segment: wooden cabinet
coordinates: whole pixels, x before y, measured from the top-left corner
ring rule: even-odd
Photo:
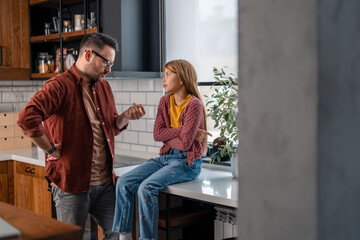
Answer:
[[[0,116],[0,150],[5,150],[17,148],[28,148],[32,146],[32,144],[30,138],[25,137],[16,122],[18,113],[1,113]]]
[[[84,35],[89,33],[98,32],[99,26],[99,6],[100,0],[64,0],[60,1],[52,0],[29,0],[30,26],[30,65],[31,79],[47,79],[52,77],[59,73],[66,71],[70,65],[66,63],[76,60],[80,42]],[[75,15],[84,17],[80,31],[79,26],[75,24]],[[88,21],[92,12],[96,23]],[[45,58],[53,59],[53,65],[50,60],[38,61]],[[45,23],[49,27],[45,31]],[[67,56],[71,54],[73,56]]]
[[[0,80],[25,80],[30,78],[29,63],[29,29],[28,6],[28,0],[0,0],[0,44],[2,51],[2,64],[0,67]]]
[[[0,162],[0,200],[0,201],[4,202],[9,203],[8,180],[8,161],[4,161]]]
[[[15,170],[14,179],[14,194],[15,198],[14,205],[18,207],[24,208],[32,211],[40,215],[45,216],[52,217],[51,202],[51,193],[48,189],[48,184],[45,178],[45,168],[43,167],[21,162],[15,162],[16,166],[14,169]]]
[[[52,204],[51,193],[48,189],[48,185],[46,179],[44,178],[45,174],[45,167],[12,160],[0,161],[0,201],[12,204],[18,207],[30,210],[42,216],[52,217]]]

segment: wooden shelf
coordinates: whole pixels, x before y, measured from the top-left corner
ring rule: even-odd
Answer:
[[[59,0],[29,0],[29,4],[31,7],[34,6],[40,6],[46,8],[50,8],[59,7]],[[83,0],[63,0],[62,3],[63,6],[67,6],[75,4],[78,4],[83,2]]]
[[[81,39],[84,35],[84,30],[77,30],[79,31],[75,31],[62,33],[62,37],[64,42],[70,41],[78,39]],[[87,34],[97,32],[97,28],[90,28],[86,29],[86,31]]]
[[[54,33],[54,34],[35,36],[31,37],[31,40],[30,38],[31,43],[48,42],[58,42],[60,39],[60,35],[59,33]],[[80,30],[78,31],[66,32],[62,33],[62,37],[64,41],[70,41],[78,39],[81,39],[84,35],[84,30]],[[97,32],[97,28],[90,28],[85,30],[87,34]]]
[[[51,42],[55,42],[60,40],[60,35],[59,33],[55,33],[53,34],[45,35],[35,36],[31,37],[30,40],[31,43],[40,42],[47,42],[47,41]]]
[[[40,6],[46,8],[54,8],[59,7],[59,0],[29,0],[29,5],[30,7],[35,6]]]
[[[58,74],[60,73],[47,73],[43,74],[39,73],[32,73],[31,76],[32,79],[48,79],[53,77],[57,75]]]

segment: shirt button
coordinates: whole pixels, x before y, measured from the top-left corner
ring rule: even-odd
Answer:
[[[107,139],[109,143],[110,140],[111,139]]]
[[[97,107],[97,110],[99,110],[99,107]]]
[[[102,122],[103,125],[105,125],[105,122]]]
[[[95,91],[93,91],[93,94],[95,94]]]

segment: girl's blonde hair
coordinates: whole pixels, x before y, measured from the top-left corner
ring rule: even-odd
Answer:
[[[202,100],[202,98],[198,90],[197,85],[197,76],[196,71],[192,64],[185,60],[181,59],[177,60],[172,60],[165,64],[164,68],[166,68],[175,73],[180,79],[183,83],[187,92],[198,98],[202,103],[203,107],[204,121],[204,126],[206,131],[207,131],[206,110],[205,106]]]

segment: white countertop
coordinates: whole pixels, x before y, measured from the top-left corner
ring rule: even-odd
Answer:
[[[219,169],[203,167],[208,164],[203,164],[202,170],[198,178],[198,179],[192,181],[170,185],[161,191],[175,195],[207,202],[218,205],[228,206],[230,207],[237,208],[238,204],[238,183],[237,179],[234,179],[230,171],[218,170]],[[119,176],[129,171],[137,166],[131,166],[123,167],[115,169],[116,176]]]
[[[200,175],[196,180],[187,182],[170,185],[163,190],[164,192],[179,196],[211,203],[213,204],[227,206],[237,208],[238,204],[238,181],[232,177],[231,172],[215,166],[207,164],[204,164]],[[45,155],[42,151],[38,151],[38,148],[34,147],[33,148],[6,150],[0,151],[0,161],[7,160],[14,160],[28,163],[41,166],[45,166]],[[136,167],[137,165],[115,168],[115,174],[119,176]]]

